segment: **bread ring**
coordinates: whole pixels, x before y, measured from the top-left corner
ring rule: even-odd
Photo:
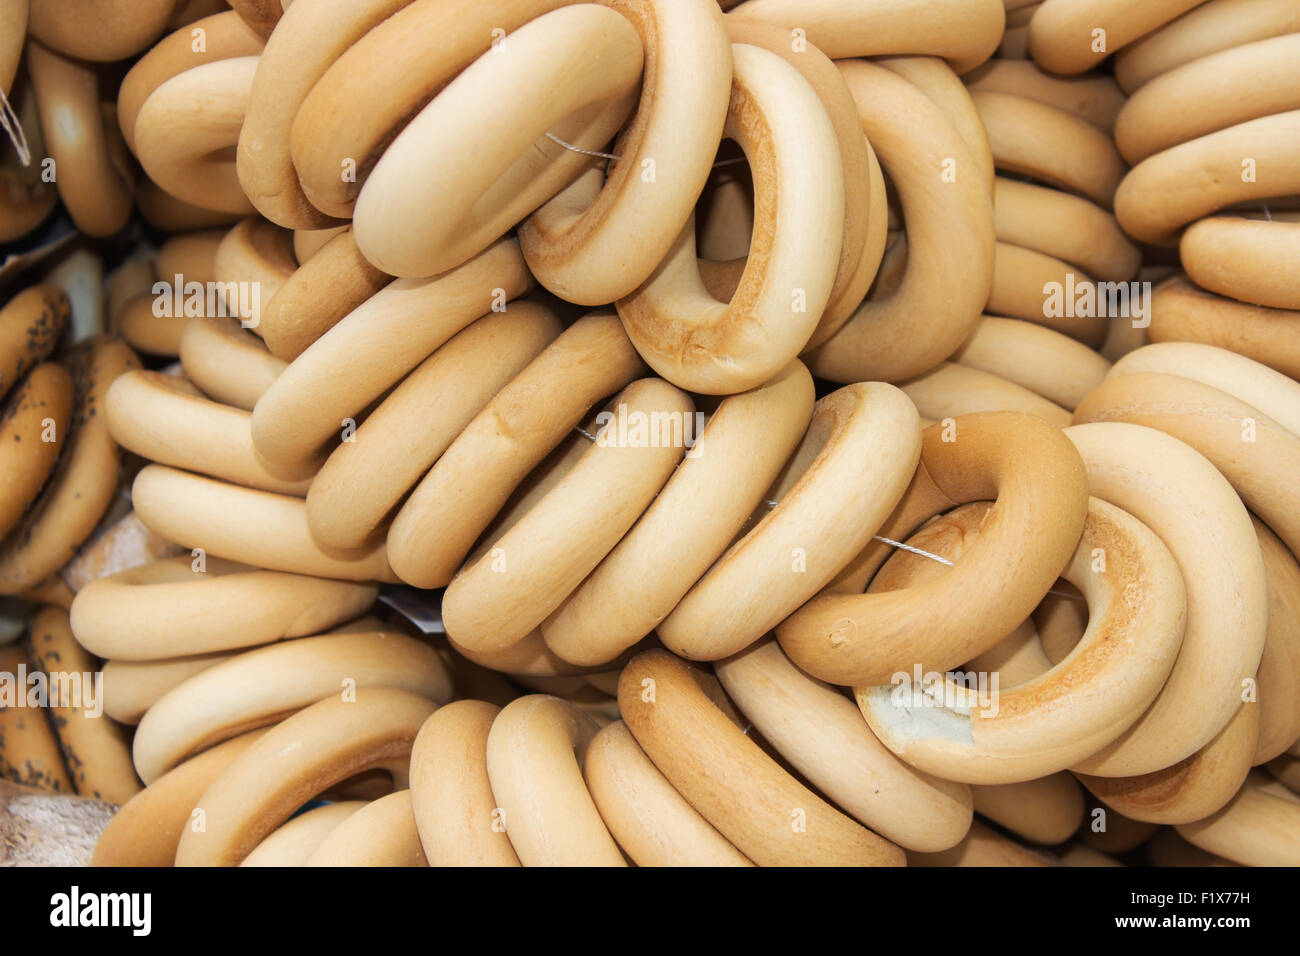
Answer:
[[[621,436],[625,423],[689,421],[695,409],[689,397],[664,381],[652,378],[636,381],[611,401],[611,421],[597,435],[596,442],[554,487],[511,526],[489,533],[479,556],[471,557],[450,582],[443,597],[442,612],[447,632],[461,645],[492,650],[510,646],[538,627],[589,575],[651,503],[687,451],[684,430],[679,442],[671,426],[640,438]]]
[[[1082,73],[1102,62],[1108,56],[1200,4],[1204,0],[1148,0],[1136,5],[1124,0],[1045,0],[1030,22],[1030,49],[1033,57],[1044,69],[1063,74]],[[1097,30],[1103,31],[1098,50]]]
[[[248,27],[235,11],[227,11],[203,18],[166,36],[140,57],[123,79],[117,97],[117,114],[121,131],[128,147],[135,151],[135,123],[141,107],[153,91],[170,79],[199,65],[230,58],[259,56],[265,41]],[[201,31],[203,49],[195,50],[197,36],[196,31]]]
[[[139,370],[120,376],[105,397],[104,411],[111,435],[124,448],[160,464],[169,465],[260,490],[304,498],[312,479],[287,480],[266,469],[253,448],[250,427],[251,413],[205,399],[183,381],[162,373]]]
[[[1294,110],[1231,126],[1172,147],[1139,163],[1124,179],[1115,195],[1115,215],[1126,232],[1136,240],[1156,244],[1171,244],[1185,225],[1234,203],[1291,195],[1300,191],[1300,110]],[[1264,172],[1257,180],[1250,172],[1256,168]]]
[[[1212,216],[1192,224],[1184,233],[1180,242],[1180,259],[1189,277],[1203,288],[1251,304],[1290,310],[1300,309],[1300,295],[1287,278],[1300,271],[1300,223],[1280,221],[1262,221],[1226,216]]]
[[[730,547],[657,628],[661,641],[674,652],[696,660],[711,660],[734,654],[758,639],[821,589],[864,547],[908,489],[921,449],[919,422],[915,408],[900,390],[880,382],[843,387],[817,403],[808,432],[770,494],[780,503],[751,530]]]
[[[991,786],[978,786],[971,788],[977,812],[1031,842],[1044,845],[1056,845],[1069,840],[1083,822],[1085,809],[1082,789],[1070,774],[1063,772],[1024,782]]]
[[[456,644],[454,639],[449,638],[449,644],[457,653],[475,664],[493,671],[521,678],[548,678],[590,674],[596,670],[620,665],[645,645],[653,644],[650,640],[639,642],[610,661],[597,665],[585,666],[571,663],[559,657],[546,646],[540,628],[508,648],[497,650],[476,649]]]
[[[280,27],[269,36],[252,85],[247,115],[239,136],[236,161],[238,177],[250,201],[268,219],[289,229],[314,228],[337,224],[337,220],[314,209],[300,187],[290,151],[290,130],[296,113],[313,86],[340,55],[376,25],[408,4],[411,0],[362,0],[344,5],[314,2],[301,3],[291,12],[286,6]]]
[[[345,552],[322,550],[310,537],[304,501],[297,498],[242,487],[183,472],[161,465],[149,465],[136,476],[131,493],[138,516],[151,530],[187,548],[206,550],[210,555],[278,571],[352,581],[395,580],[381,545]]]
[[[944,113],[948,120],[957,130],[976,162],[979,176],[991,191],[994,181],[994,160],[987,134],[969,91],[948,65],[938,58],[918,56],[891,56],[879,58],[875,61],[901,77],[924,92]]]
[[[453,271],[431,278],[393,282],[333,326],[294,361],[259,398],[253,412],[252,431],[255,449],[271,462],[283,468],[298,467],[321,451],[346,425],[345,419],[358,417],[366,406],[473,320],[526,292],[532,283],[514,240],[504,240]]]
[[[304,192],[314,206],[327,215],[350,220],[359,190],[383,151],[410,118],[417,114],[442,88],[496,42],[537,17],[575,0],[532,0],[467,6],[454,0],[417,0],[394,13],[351,44],[311,87],[293,119],[290,138],[292,159]]]
[[[361,702],[363,691],[375,688],[401,688],[434,702],[445,702],[453,694],[449,672],[439,656],[425,643],[398,633],[366,632],[321,635],[282,642],[251,650],[200,672],[160,698],[141,720],[134,739],[134,763],[147,784],[191,755],[247,729],[278,721],[326,697],[348,706]]]
[[[1247,514],[1223,476],[1189,446],[1154,429],[1114,424],[1093,424],[1069,428],[1065,435],[1081,452],[1087,467],[1091,492],[1134,515],[1158,533],[1178,561],[1187,590],[1187,625],[1178,659],[1157,701],[1123,736],[1073,768],[1096,776],[1135,776],[1160,770],[1188,757],[1210,742],[1241,707],[1242,680],[1256,675],[1266,632],[1267,588],[1257,540]],[[1133,377],[1126,375],[1103,384],[1098,391]]]
[[[306,866],[358,866],[423,867],[428,865],[420,841],[412,811],[412,792],[404,789],[367,803],[331,830],[302,863]]]
[[[256,845],[308,799],[359,772],[383,767],[404,779],[413,741],[420,726],[437,705],[410,691],[388,687],[358,688],[355,701],[346,702],[336,696],[325,699],[284,720],[242,753],[214,779],[197,802],[208,822],[205,831],[185,830],[176,853],[176,865],[234,865],[241,861]]]
[[[351,225],[343,225],[318,229],[306,229],[294,230],[293,237],[293,249],[296,260],[301,266],[327,243],[336,236],[349,229]]]
[[[79,591],[72,607],[73,626],[79,641],[96,655],[116,661],[142,661],[187,656],[259,645],[321,632],[361,614],[373,604],[378,589],[374,585],[350,583],[256,569],[210,557],[206,559],[204,570],[195,570],[191,556],[184,555],[129,569],[91,582]]]
[[[1295,557],[1264,524],[1252,516],[1264,563],[1268,588],[1268,630],[1263,654],[1257,675],[1259,707],[1259,741],[1251,763],[1258,765],[1285,753],[1292,742],[1300,738],[1300,698],[1296,684],[1300,669],[1300,616],[1295,612],[1300,605],[1300,568]]]
[[[135,153],[150,178],[161,188],[176,198],[200,207],[234,215],[248,215],[256,211],[243,192],[235,170],[231,149],[238,137],[248,106],[248,96],[259,60],[255,55],[214,60],[189,68],[157,86],[138,109],[133,128]]]
[[[776,627],[782,646],[793,662],[813,676],[833,683],[863,685],[888,683],[895,672],[910,671],[913,661],[935,671],[958,665],[997,643],[1027,618],[1074,552],[1087,508],[1086,476],[1079,455],[1054,426],[1022,413],[999,412],[965,416],[926,428],[918,474],[881,533],[897,539],[908,536],[926,519],[965,501],[999,499],[976,546],[939,581],[891,592],[859,593],[885,554],[880,546],[870,545],[832,585]],[[942,609],[955,600],[972,611],[961,623],[950,620]],[[1027,524],[1025,515],[1040,516]]]
[[[926,374],[899,384],[900,389],[912,400],[921,416],[926,419],[937,420],[980,412],[1011,411],[1034,415],[1060,428],[1070,424],[1070,412],[1033,392],[998,375],[966,365],[944,362]]]
[[[1256,772],[1251,774],[1238,794],[1226,807],[1211,817],[1176,827],[1178,833],[1199,848],[1245,865],[1260,866],[1300,866],[1300,800],[1262,773]]]
[[[28,288],[13,296],[0,311],[0,398],[4,397],[15,384],[35,365],[51,355],[70,322],[70,305],[67,295],[55,284],[40,284]]]
[[[1257,40],[1300,30],[1300,13],[1290,0],[1209,0],[1121,50],[1114,60],[1115,78],[1124,90],[1132,94],[1157,77],[1190,61]]]
[[[1292,504],[1300,498],[1300,438],[1255,408],[1209,385],[1166,374],[1144,372],[1118,376],[1103,383],[1076,409],[1075,422],[1122,420],[1159,429],[1191,445],[1214,464],[1232,484],[1244,503],[1263,519],[1295,554],[1300,554],[1300,518]],[[1233,674],[1234,678],[1250,677],[1254,672],[1253,665]]]
[[[1109,137],[1082,118],[1063,109],[1021,96],[994,92],[973,92],[972,96],[987,130],[997,169],[1028,176],[1083,196],[1109,210],[1126,170],[1123,160]]]
[[[750,0],[731,11],[728,17],[757,19],[801,30],[801,36],[834,59],[897,54],[918,54],[945,57],[958,75],[967,72],[989,58],[997,48],[1005,23],[1005,10],[1000,0],[936,0],[894,0],[884,4],[867,0]]]
[[[182,832],[194,823],[193,810],[203,792],[224,769],[267,731],[257,729],[223,742],[188,760],[159,778],[134,796],[112,817],[100,836],[91,861],[91,866],[172,866]]]
[[[184,325],[184,316],[155,315],[154,307],[160,298],[147,290],[126,302],[113,325],[129,346],[139,352],[174,359],[179,353],[179,341]]]
[[[269,302],[259,332],[273,355],[287,362],[292,361],[338,322],[391,282],[391,277],[374,268],[359,252],[350,227],[327,242],[286,280]]]
[[[135,196],[136,204],[142,216],[148,224],[163,232],[182,232],[219,227],[231,227],[238,221],[238,216],[205,209],[171,196],[145,177],[138,185]]]
[[[119,804],[125,803],[142,788],[132,764],[130,747],[122,727],[102,714],[103,702],[88,681],[99,669],[98,663],[78,642],[69,626],[67,612],[59,608],[45,607],[32,618],[30,635],[33,665],[52,679],[57,675],[66,680],[72,675],[80,675],[79,700],[60,701],[50,699],[49,711],[76,793]]]
[[[1025,387],[1064,408],[1073,410],[1086,394],[1106,377],[1111,365],[1095,352],[1073,339],[1035,323],[986,315],[980,321],[971,337],[953,357],[954,362],[994,374]]]
[[[22,706],[0,708],[0,739],[5,743],[0,749],[0,781],[7,780],[44,791],[70,794],[75,792],[71,779],[66,770],[59,746],[44,708]],[[22,645],[0,646],[0,673],[13,676],[9,678],[16,684],[19,666],[32,670]]]
[[[63,54],[85,60],[107,62],[125,59],[145,49],[163,30],[175,7],[177,0],[40,0],[33,3],[27,27],[32,36]]]
[[[1300,313],[1252,306],[1210,294],[1200,289],[1183,276],[1178,276],[1159,285],[1154,291],[1150,305],[1151,323],[1149,331],[1152,342],[1187,341],[1211,345],[1243,355],[1295,379],[1300,379]]]
[[[966,834],[972,819],[971,791],[966,786],[916,771],[893,755],[874,735],[852,703],[842,693],[811,678],[790,663],[774,640],[766,639],[713,666],[725,690],[763,736],[814,786],[865,825],[906,849],[933,852],[953,846]]]
[[[594,178],[590,173],[542,206],[519,226],[519,240],[530,269],[542,285],[571,302],[594,307],[626,297],[649,279],[674,244],[709,176],[716,144],[722,136],[732,84],[732,42],[763,43],[726,30],[717,5],[698,0],[606,0],[634,25],[643,45],[646,69],[638,109],[611,149],[620,158],[609,167],[607,178],[593,195]],[[860,199],[866,200],[866,156],[855,121],[850,123],[857,165],[862,177]],[[855,268],[866,232],[859,228],[851,254]],[[803,56],[809,61],[838,80],[828,60]],[[672,172],[660,181],[657,168]]]
[[[47,362],[36,365],[10,397],[0,417],[0,538],[13,529],[36,498],[52,471],[61,452],[68,444],[69,421],[74,405],[74,383],[67,371],[58,364]]]
[[[375,165],[358,196],[353,219],[357,246],[376,267],[397,276],[431,276],[458,266],[501,238],[509,229],[591,167],[594,159],[581,151],[601,150],[633,109],[642,65],[641,44],[629,20],[595,4],[563,5],[510,33],[505,56],[492,49],[466,68],[405,126]],[[500,115],[490,128],[481,124],[481,104],[494,103]],[[554,136],[581,149],[574,152],[545,137],[552,130]]]
[[[751,862],[714,829],[674,788],[644,753],[622,720],[604,726],[589,744],[584,765],[584,777],[595,804],[620,845],[638,866],[752,866]]]
[[[224,284],[237,283],[237,288],[248,290],[249,302],[241,294],[239,303],[226,302],[226,314],[238,317],[243,327],[256,329],[260,322],[260,306],[271,299],[297,267],[292,255],[292,233],[260,218],[252,217],[240,222],[229,231],[219,245],[214,266],[217,281]]]
[[[103,667],[104,681],[105,713],[112,719],[123,724],[136,725],[151,706],[166,693],[195,674],[235,655],[238,651],[230,651],[159,660],[141,661],[106,660]]]
[[[1063,770],[1111,741],[1138,719],[1157,695],[1178,654],[1186,612],[1186,595],[1176,562],[1158,537],[1137,519],[1100,499],[1091,498],[1083,534],[1063,575],[1084,592],[1093,613],[1081,644],[1066,660],[1041,677],[995,695],[990,705],[943,676],[938,700],[929,686],[917,687],[902,667],[887,686],[855,686],[859,706],[878,738],[910,764],[929,773],[976,784],[1003,784],[1030,780]],[[1096,566],[1098,547],[1105,557],[1104,572]],[[980,544],[979,540],[963,561],[969,561]],[[955,570],[937,579],[942,586]]]
[[[1079,115],[1108,135],[1113,133],[1117,116],[1127,99],[1113,78],[1105,75],[1061,76],[1044,71],[1030,60],[993,58],[962,78],[971,92],[982,91],[1005,93],[1029,98]]]
[[[362,800],[320,804],[295,815],[264,838],[240,863],[240,867],[302,867],[330,833],[368,804]]]
[[[619,704],[624,720],[639,744],[676,790],[739,851],[758,865],[852,865],[899,866],[904,864],[904,852],[832,807],[786,772],[712,702],[685,664],[663,650],[651,650],[637,656],[624,668],[619,684]]]
[[[228,317],[191,317],[183,326],[179,342],[179,353],[182,367],[187,377],[205,393],[219,403],[251,412],[260,397],[287,366],[284,361],[273,356],[256,336],[241,329],[238,323]]]
[[[510,382],[466,427],[414,489],[393,520],[387,536],[388,559],[401,580],[419,587],[441,587],[448,583],[476,541],[525,476],[570,433],[595,402],[620,389],[645,371],[616,316],[594,312],[572,325]]]
[[[838,333],[804,358],[813,374],[841,382],[881,379],[896,381],[923,373],[955,351],[970,332],[988,298],[993,276],[994,240],[992,206],[986,181],[977,173],[980,164],[948,117],[924,92],[886,68],[862,61],[838,64],[855,99],[866,134],[895,185],[908,223],[907,268],[897,289],[882,290],[881,282]],[[941,181],[948,164],[956,175],[956,182]]]
[[[639,289],[616,304],[629,337],[650,366],[669,380],[691,390],[714,394],[729,394],[750,389],[773,377],[803,349],[816,328],[831,293],[840,256],[845,210],[843,175],[834,129],[815,91],[802,75],[777,55],[749,44],[733,44],[733,92],[725,133],[745,150],[756,186],[755,229],[750,254],[735,295],[728,304],[718,303],[703,284],[696,258],[694,216],[687,222],[658,269]],[[796,150],[802,160],[790,161]]]
[[[1139,251],[1120,229],[1113,215],[1094,203],[1066,192],[998,176],[995,186],[994,211],[996,234],[1000,242],[1032,249],[1076,265],[1084,272],[1106,281],[1128,281],[1137,274],[1141,257]]]
[[[49,157],[54,159],[58,192],[78,228],[89,235],[103,238],[119,231],[130,216],[133,187],[129,174],[110,148],[107,129],[100,106],[97,75],[90,66],[67,58],[34,41],[28,43],[26,63],[39,110],[41,127]]]
[[[1115,128],[1116,145],[1131,165],[1176,145],[1242,122],[1300,108],[1300,97],[1295,93],[1300,84],[1300,35],[1288,34],[1244,44],[1196,60],[1165,73],[1136,92],[1120,113]]]
[[[514,303],[505,313],[490,313],[466,327],[409,374],[366,419],[349,441],[338,444],[314,479],[307,497],[307,511],[313,537],[327,546],[345,548],[361,546],[483,407],[561,332],[560,322],[549,309],[525,300]]]
[[[1300,437],[1300,384],[1256,361],[1223,348],[1189,342],[1168,342],[1145,346],[1130,353],[1115,364],[1109,373],[1111,377],[1138,372],[1164,373],[1194,380],[1213,387],[1257,408]]]
[[[912,867],[1041,867],[1054,865],[1053,859],[1045,854],[1031,850],[1008,838],[977,820],[961,843],[949,850],[931,854],[913,852],[907,853],[907,864]]]
[[[795,449],[812,415],[815,389],[807,371],[796,361],[760,388],[727,398],[719,405],[691,451],[638,522],[581,585],[541,627],[548,646],[562,658],[584,665],[603,664],[653,631],[734,540]]]
[[[61,427],[59,447],[65,448],[39,497],[7,540],[0,544],[0,593],[20,593],[37,585],[68,562],[101,521],[117,489],[120,453],[100,412],[107,390],[119,375],[139,366],[138,359],[121,340],[97,338],[78,348],[65,359],[75,386],[77,404],[70,421]]]
[[[0,92],[7,96],[11,91],[15,77],[17,73],[26,35],[29,16],[29,0],[5,0],[0,6],[0,33],[4,38],[4,43],[0,47]]]
[[[1249,772],[1258,741],[1260,707],[1256,702],[1240,703],[1234,716],[1215,738],[1194,754],[1167,768],[1134,777],[1097,777],[1079,774],[1080,781],[1098,798],[1131,818],[1162,824],[1188,823],[1208,817],[1224,807],[1240,789]]]
[[[410,774],[412,809],[423,850],[431,866],[520,866],[519,859],[508,837],[489,781],[487,765],[487,745],[490,728],[500,709],[491,703],[474,700],[458,700],[438,709],[425,722],[415,740],[411,755]]]
[[[1046,305],[1048,291],[1052,286],[1064,290],[1093,284],[1094,280],[1088,275],[1077,273],[1074,266],[1044,253],[999,241],[996,245],[994,279],[986,308],[989,313],[1036,322],[1069,336],[1092,348],[1100,347],[1105,339],[1109,321],[1104,304],[1093,311],[1101,314],[1073,314],[1076,310],[1056,310],[1066,314],[1051,315]]]
[[[626,866],[624,857],[602,820],[582,778],[582,766],[589,743],[599,728],[596,723],[568,702],[546,695],[527,695],[512,702],[496,715],[487,737],[486,762],[491,788],[510,842],[523,866]]]

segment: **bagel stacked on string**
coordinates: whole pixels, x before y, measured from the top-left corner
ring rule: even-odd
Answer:
[[[1126,231],[1143,242],[1177,246],[1183,272],[1157,289],[1150,332],[1152,340],[1197,342],[1231,349],[1293,377],[1299,374],[1294,321],[1300,301],[1284,277],[1294,273],[1300,241],[1300,223],[1296,210],[1295,130],[1300,108],[1294,80],[1300,31],[1300,12],[1285,3],[1232,4],[1215,0],[1186,13],[1119,55],[1115,75],[1131,94],[1116,122],[1116,145],[1133,166],[1116,196],[1116,211]]]
[[[946,865],[1300,864],[1300,524],[1300,392],[1280,324],[1206,337],[1168,333],[1172,282],[1150,304],[1151,340],[1134,316],[1063,309],[1073,287],[1147,279],[1179,257],[1201,300],[1285,316],[1288,210],[1268,207],[1273,223],[1206,215],[1265,197],[1285,207],[1292,24],[1267,0],[1119,4],[1104,0],[649,0],[161,2],[128,14],[118,0],[32,6],[0,2],[24,39],[0,49],[0,75],[35,154],[60,170],[48,185],[13,166],[2,238],[27,235],[59,199],[110,271],[103,336],[61,353],[58,289],[36,284],[0,312],[0,388],[12,388],[0,472],[0,589],[25,596],[13,634],[29,633],[0,663],[99,674],[105,719],[61,701],[42,711],[0,710],[0,774],[121,804],[93,854],[99,865]],[[1249,147],[1260,192],[1239,191],[1203,161]],[[70,436],[64,449],[23,444],[48,419]],[[1174,176],[1187,165],[1210,173],[1180,202]],[[72,6],[103,26],[96,37],[72,28]],[[127,476],[132,512],[108,506]]]

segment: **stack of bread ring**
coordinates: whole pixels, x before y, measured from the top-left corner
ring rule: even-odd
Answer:
[[[98,865],[640,865],[1057,866],[1300,865],[1300,324],[1296,143],[1300,10],[1291,0],[515,0],[0,0],[0,107],[16,148],[0,168],[0,250],[23,260],[0,275],[0,778],[114,807],[88,861]],[[3,690],[20,671],[87,676],[97,698],[37,702]],[[1135,312],[1048,308],[1049,289],[1131,287]],[[61,226],[64,248],[37,249]]]

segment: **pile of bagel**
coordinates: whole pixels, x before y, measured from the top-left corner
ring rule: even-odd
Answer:
[[[104,802],[112,818],[88,837],[94,865],[632,865],[1065,866],[1300,865],[1300,2],[1293,0],[127,0],[0,0],[0,614],[0,779],[51,797]],[[3,695],[5,674],[85,675],[79,700]]]

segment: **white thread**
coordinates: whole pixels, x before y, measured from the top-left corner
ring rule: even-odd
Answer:
[[[619,159],[618,155],[579,147],[566,142],[548,131],[545,135],[550,139],[565,148],[572,151],[586,155],[613,160]]]
[[[597,437],[580,426],[575,426],[574,429],[576,431],[593,443],[597,441]]]
[[[22,166],[26,167],[30,165],[31,155],[21,123],[3,90],[0,88],[0,126],[9,137],[16,150]]]
[[[619,155],[584,148],[568,143],[548,131],[544,134],[554,142],[566,149],[585,155],[616,161],[620,159]],[[724,160],[714,163],[712,169],[724,166],[748,161],[746,156]]]

